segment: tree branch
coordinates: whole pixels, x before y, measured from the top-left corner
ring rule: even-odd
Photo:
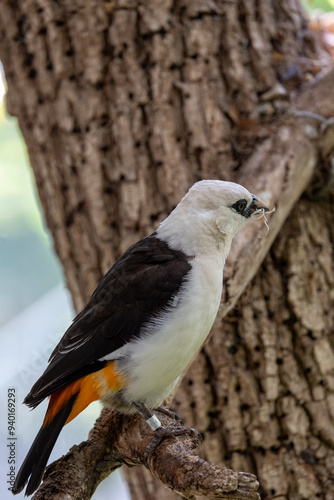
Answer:
[[[199,438],[185,434],[179,436],[164,438],[145,461],[145,452],[154,435],[140,416],[125,416],[104,408],[89,436],[88,440],[72,448],[69,453],[49,466],[46,471],[43,483],[32,500],[84,500],[90,498],[101,481],[123,464],[131,466],[144,464],[160,482],[175,492],[187,498],[192,498],[199,495],[209,498],[238,499],[261,499],[256,491],[259,485],[255,476],[248,473],[236,473],[231,470],[208,463],[201,459],[192,450],[198,446]],[[158,415],[164,425],[172,425],[176,430],[185,429],[180,423],[165,415]]]
[[[270,216],[270,230],[267,237],[261,238],[257,237],[264,231],[259,228],[259,224],[251,223],[234,238],[231,253],[224,270],[224,290],[220,309],[216,321],[219,322],[234,306],[248,284],[252,280],[268,252],[272,244],[292,210],[295,204],[310,183],[319,159],[327,156],[334,146],[334,127],[323,127],[321,122],[307,115],[307,112],[316,113],[327,119],[334,116],[334,68],[327,73],[316,79],[299,94],[294,104],[294,109],[302,112],[294,116],[293,109],[285,118],[283,124],[257,149],[244,166],[243,171],[249,180],[249,172],[253,173],[254,185],[245,187],[252,190],[266,202],[271,207],[275,206],[277,210]],[[238,181],[243,185],[243,175]]]

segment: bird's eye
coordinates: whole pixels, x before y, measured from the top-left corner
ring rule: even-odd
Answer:
[[[239,200],[232,205],[232,208],[236,210],[238,213],[242,214],[247,206],[247,200],[243,199]]]

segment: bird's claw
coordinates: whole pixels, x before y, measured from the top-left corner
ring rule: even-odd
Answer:
[[[149,445],[147,447],[144,456],[144,460],[145,464],[152,455],[155,450],[160,444],[163,439],[169,437],[176,437],[182,435],[187,435],[192,438],[196,439],[201,443],[203,440],[203,436],[196,430],[192,428],[180,427],[176,427],[172,425],[162,426],[155,430],[153,438]]]
[[[167,408],[162,405],[160,405],[156,410],[161,413],[169,417],[182,424],[183,424],[183,420],[178,416],[178,414],[171,410]]]

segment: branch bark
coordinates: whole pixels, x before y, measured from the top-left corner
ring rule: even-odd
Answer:
[[[188,436],[181,436],[164,440],[149,461],[145,463],[144,454],[153,436],[141,418],[123,416],[104,408],[88,440],[73,448],[66,456],[48,467],[44,482],[33,498],[39,500],[69,498],[74,500],[89,499],[100,482],[122,464],[130,466],[144,464],[161,483],[186,498],[202,494],[208,498],[241,499],[259,499],[257,479],[252,474],[235,472],[203,461],[192,451],[198,444],[197,440]],[[270,219],[270,230],[267,237],[258,239],[259,225],[249,224],[234,243],[225,277],[225,293],[216,323],[232,308],[258,269],[285,221],[291,212],[295,204],[310,182],[319,158],[327,155],[334,148],[334,134],[331,127],[321,127],[321,122],[309,116],[309,112],[320,114],[327,120],[334,115],[334,100],[327,100],[334,86],[334,68],[305,89],[296,99],[295,108],[299,113],[286,116],[273,135],[249,158],[247,171],[251,168],[257,181],[256,191],[268,203],[277,207]],[[164,416],[160,419],[167,424],[171,422]],[[300,171],[301,163],[304,167],[301,176]]]
[[[332,69],[316,79],[301,92],[296,99],[292,110],[277,129],[256,151],[249,159],[243,170],[247,173],[248,182],[250,170],[257,182],[251,187],[269,206],[278,208],[270,217],[270,230],[267,237],[259,238],[260,231],[258,224],[248,224],[246,228],[235,237],[230,256],[224,270],[224,295],[216,322],[220,321],[234,306],[248,284],[252,280],[268,252],[272,244],[292,210],[295,204],[310,183],[319,159],[326,157],[333,147],[334,143],[333,127],[326,128],[321,127],[322,123],[308,113],[318,114],[326,120],[334,116],[334,101],[333,97],[334,79],[334,69]],[[241,185],[244,180],[241,175],[240,181]]]
[[[88,440],[72,448],[68,454],[52,464],[47,468],[43,484],[35,494],[32,500],[84,500],[89,499],[100,482],[112,472],[123,464],[130,467],[143,464],[159,481],[173,491],[186,498],[194,498],[199,495],[211,498],[259,500],[260,496],[256,491],[259,485],[255,476],[249,473],[237,472],[211,464],[201,459],[192,450],[199,445],[199,438],[184,434],[177,436],[164,438],[146,460],[144,454],[154,435],[139,415],[125,416],[104,408],[89,436]],[[158,415],[164,425],[171,425],[178,431],[186,430],[180,423],[165,415]]]

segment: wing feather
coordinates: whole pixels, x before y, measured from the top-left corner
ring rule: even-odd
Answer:
[[[86,306],[74,320],[50,356],[50,363],[44,373],[34,385],[24,402],[31,407],[37,406],[43,399],[62,387],[88,373],[101,369],[106,363],[98,360],[122,347],[140,334],[141,327],[166,307],[178,291],[191,268],[190,257],[181,252],[170,249],[166,243],[160,240],[154,234],[141,240],[127,250],[115,263],[101,280]]]

